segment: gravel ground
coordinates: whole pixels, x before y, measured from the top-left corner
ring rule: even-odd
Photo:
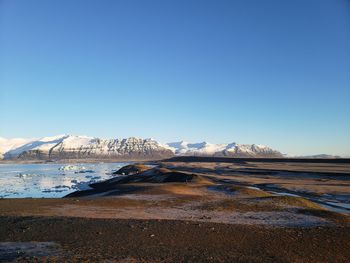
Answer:
[[[350,228],[346,226],[303,228],[268,228],[261,226],[254,226],[167,220],[143,220],[97,219],[54,217],[0,217],[0,247],[9,244],[4,242],[54,242],[53,251],[41,245],[43,256],[33,256],[24,248],[14,259],[13,253],[9,255],[0,255],[4,263],[15,259],[20,262],[62,262],[66,261],[71,262],[350,262]],[[21,243],[13,243],[13,246],[17,246]]]

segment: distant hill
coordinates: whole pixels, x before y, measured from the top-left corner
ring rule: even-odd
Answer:
[[[311,158],[324,159],[343,158],[340,156],[325,154],[317,154],[315,155],[299,156],[296,158]]]

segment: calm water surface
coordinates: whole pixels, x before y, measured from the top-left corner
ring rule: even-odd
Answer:
[[[105,163],[83,164],[75,163],[77,164],[0,164],[0,198],[21,198],[25,197],[42,198],[62,197],[72,192],[89,188],[88,184],[98,181],[108,179],[112,177],[111,173],[129,163]]]

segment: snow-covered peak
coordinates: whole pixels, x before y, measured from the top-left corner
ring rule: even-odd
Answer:
[[[122,139],[102,139],[94,137],[62,134],[57,136],[45,137],[38,139],[10,139],[0,138],[0,158],[13,158],[19,157],[35,159],[36,158],[52,159],[59,158],[111,158],[127,156],[141,158],[144,156],[152,156],[167,157],[173,155],[210,156],[225,156],[248,157],[282,157],[280,153],[266,146],[253,144],[238,144],[234,142],[227,144],[217,144],[206,142],[193,143],[182,141],[170,143],[163,145],[153,139],[144,139],[135,137],[131,137]]]
[[[191,155],[191,154],[195,155],[199,154],[208,155],[213,154],[218,151],[223,150],[225,146],[224,144],[213,144],[203,141],[205,142],[195,143],[191,143],[183,141],[178,142],[168,143],[168,146],[172,148],[174,153],[180,155]]]
[[[62,134],[62,135],[53,136],[49,137],[43,137],[39,139],[38,140],[38,141],[45,142],[61,141],[66,138],[70,136],[66,134]]]
[[[169,143],[168,145],[176,155],[181,155],[218,156],[238,156],[247,157],[270,156],[282,156],[279,152],[272,149],[266,146],[261,145],[249,144],[245,144],[241,145],[234,142],[227,144],[215,144],[206,142],[194,143],[190,143],[182,141],[178,142]]]
[[[34,150],[48,151],[53,147],[62,142],[65,138],[70,137],[67,135],[60,135],[58,136],[49,137],[45,137],[38,139],[30,140],[23,144],[13,148],[5,152],[3,156],[8,157],[16,156],[22,153],[23,152]]]
[[[83,147],[91,144],[95,142],[99,139],[97,138],[86,136],[80,136],[70,135],[65,137],[64,137],[62,141],[61,142],[63,147],[72,149],[77,148]]]
[[[34,139],[28,139],[18,138],[8,139],[1,137],[0,138],[0,154],[3,153],[5,153],[11,150],[19,147]]]
[[[49,137],[44,137],[39,139],[25,140],[20,140],[19,143],[14,144],[10,144],[8,139],[0,138],[0,158],[4,158],[49,159],[94,158],[119,158],[142,159],[158,158],[169,157],[173,155],[169,148],[163,146],[153,139],[145,139],[133,137],[122,139],[102,139],[94,137],[84,136],[68,135],[67,134]]]

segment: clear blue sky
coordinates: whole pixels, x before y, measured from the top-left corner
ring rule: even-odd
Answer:
[[[181,140],[196,141],[252,143],[265,144],[287,153],[296,154],[324,153],[350,155],[350,0],[295,0],[291,1],[271,0],[217,0],[205,1],[199,0],[117,1],[58,0],[54,1],[0,0],[0,137],[38,137],[64,133],[106,137],[125,137],[130,136],[151,137],[163,142]]]

